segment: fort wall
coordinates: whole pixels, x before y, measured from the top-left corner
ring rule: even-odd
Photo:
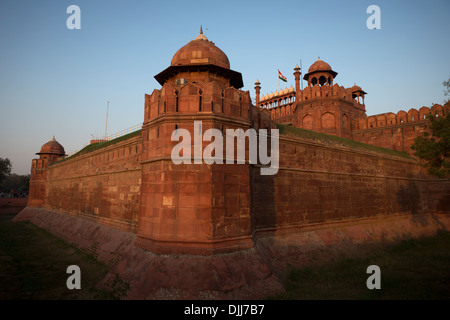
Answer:
[[[169,157],[156,157],[148,146],[144,149],[152,155],[148,160],[142,160],[144,143],[140,135],[120,142],[49,166],[45,173],[47,180],[33,181],[45,190],[45,195],[37,195],[44,203],[35,206],[68,213],[137,234],[139,246],[150,247],[156,252],[165,252],[153,239],[172,242],[170,250],[174,252],[181,249],[204,254],[215,252],[212,248],[222,246],[240,248],[238,239],[244,239],[248,248],[249,234],[267,231],[276,232],[294,232],[304,226],[339,221],[410,214],[446,212],[450,206],[450,181],[434,178],[414,159],[354,149],[281,134],[279,151],[280,167],[278,173],[272,176],[260,175],[260,166],[232,164],[215,165],[174,165]],[[175,141],[160,147],[168,150]],[[197,250],[200,240],[206,248]],[[35,203],[35,194],[29,198],[31,203]]]
[[[361,142],[394,150],[405,151],[412,154],[411,146],[416,138],[426,130],[429,123],[427,116],[432,115],[438,117],[444,115],[444,106],[436,104],[429,108],[424,106],[418,110],[413,108],[407,112],[402,110],[397,113],[388,113],[370,116],[355,121],[355,127],[353,133],[353,139]]]
[[[428,175],[425,169],[413,159],[408,159],[336,146],[332,146],[289,136],[280,136],[280,168],[276,176],[260,176],[258,167],[254,168],[252,184],[252,205],[254,230],[257,234],[265,231],[278,232],[292,232],[305,226],[316,224],[325,224],[329,222],[400,215],[426,213],[437,213],[448,210],[450,206],[450,181],[440,180]]]
[[[46,171],[47,179],[45,186],[45,201],[41,207],[77,215],[126,231],[136,232],[138,213],[140,201],[141,177],[141,166],[140,161],[142,150],[142,140],[140,135],[97,150],[84,155],[80,155],[73,158],[50,165]]]

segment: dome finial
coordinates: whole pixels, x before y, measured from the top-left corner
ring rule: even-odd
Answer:
[[[200,34],[194,39],[197,40],[206,40],[206,41],[208,40],[204,34],[203,35],[202,24],[200,28]]]

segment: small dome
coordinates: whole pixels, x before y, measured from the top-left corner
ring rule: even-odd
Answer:
[[[366,92],[360,87],[355,84],[354,85],[351,89],[350,87],[350,89],[352,93],[359,92],[363,94],[367,94],[367,92]]]
[[[63,146],[59,143],[56,140],[54,136],[51,140],[43,145],[39,153],[37,153],[38,155],[43,154],[52,154],[61,155],[61,156],[65,155],[65,151]]]
[[[290,92],[294,91],[294,89],[291,85],[289,89]]]
[[[266,94],[264,99],[269,99],[269,94]]]
[[[279,95],[283,95],[283,93],[284,93],[282,89],[281,88],[278,92]]]
[[[279,92],[277,91],[275,91],[274,96],[278,96],[279,94]]]
[[[269,95],[269,98],[272,98],[274,95],[272,91]]]
[[[289,89],[287,88],[285,88],[283,92],[285,94],[289,92]]]
[[[309,67],[308,73],[314,72],[317,71],[331,71],[332,69],[330,65],[324,61],[319,58],[318,59],[318,60]]]
[[[230,63],[228,58],[224,52],[216,46],[213,42],[209,41],[203,33],[201,28],[199,35],[193,40],[178,50],[173,57],[171,62],[171,66],[193,65],[206,64],[211,64],[219,66],[230,70]]]

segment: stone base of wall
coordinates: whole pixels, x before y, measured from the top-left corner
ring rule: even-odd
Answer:
[[[450,214],[426,214],[404,215],[348,220],[334,223],[314,224],[293,228],[259,230],[254,235],[255,247],[237,252],[210,256],[182,255],[157,255],[135,246],[136,235],[115,229],[71,215],[45,209],[27,207],[15,217],[14,221],[28,220],[38,226],[92,254],[102,261],[111,265],[112,269],[103,282],[107,283],[117,275],[131,286],[126,298],[131,299],[263,299],[284,290],[280,281],[291,266],[304,266],[338,257],[360,254],[364,244],[386,245],[404,239],[435,235],[440,230],[450,230]]]
[[[345,220],[331,223],[320,223],[297,227],[260,230],[255,235],[255,246],[265,261],[276,274],[281,277],[293,266],[298,267],[310,266],[344,258],[354,258],[359,255],[370,254],[375,248],[384,248],[388,245],[394,244],[400,241],[415,238],[433,236],[439,231],[450,231],[450,213],[441,213],[439,214],[409,214]]]
[[[40,208],[33,208],[27,207],[15,217],[14,221],[28,220],[39,227],[45,229],[56,236],[92,254],[102,261],[111,265],[112,269],[103,282],[107,283],[117,275],[131,286],[127,295],[127,299],[246,299],[250,298],[265,299],[268,295],[275,294],[284,289],[254,248],[231,253],[208,256],[184,255],[157,255],[135,246],[136,235],[115,229],[90,221],[67,214]]]

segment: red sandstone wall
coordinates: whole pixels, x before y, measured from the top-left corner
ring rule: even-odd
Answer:
[[[45,159],[32,159],[32,165],[30,179],[29,195],[28,206],[33,207],[42,207],[45,203],[46,188],[47,174],[47,169],[46,171],[47,164]]]
[[[51,165],[48,170],[48,178],[46,194],[46,203],[44,207],[86,216],[102,223],[108,224],[120,229],[135,232],[139,207],[141,176],[141,166],[140,161],[142,150],[142,139],[138,136],[81,156]]]
[[[431,114],[434,116],[443,116],[446,109],[449,108],[448,104],[443,106],[436,104],[429,108],[423,107],[418,110],[413,108],[406,112],[402,110],[396,114],[390,113],[375,115],[359,119],[355,123],[355,129],[353,132],[353,139],[365,143],[395,150],[405,151],[411,154],[414,152],[410,148],[416,137],[426,130],[429,122],[427,116]]]
[[[450,183],[442,180],[438,181],[426,173],[425,169],[412,160],[356,151],[339,147],[333,147],[317,143],[313,144],[304,140],[282,136],[280,140],[280,169],[276,176],[260,176],[258,167],[254,167],[252,204],[254,230],[281,228],[287,228],[309,224],[348,219],[412,213],[448,211],[450,207]]]
[[[251,241],[249,173],[248,165],[208,165],[186,164],[174,165],[170,159],[152,161],[144,164],[143,168],[142,201],[139,223],[137,245],[150,249],[155,252],[179,252],[200,253],[220,251],[240,247],[248,247]],[[245,240],[243,245],[241,237]]]
[[[137,245],[156,252],[183,252],[204,254],[219,251],[228,251],[238,247],[247,247],[251,246],[250,191],[249,165],[213,164],[174,164],[171,159],[172,148],[180,142],[170,140],[175,127],[188,130],[191,135],[191,159],[192,163],[195,154],[193,145],[195,137],[203,139],[194,125],[195,120],[202,121],[202,134],[209,128],[223,129],[225,138],[226,129],[235,129],[237,125],[226,118],[215,118],[210,114],[196,114],[182,117],[165,117],[164,121],[145,123],[143,129],[144,145],[143,149],[141,201]],[[254,124],[265,125],[268,115],[255,113]],[[202,154],[204,149],[209,143],[203,141]],[[240,122],[241,126],[248,125],[248,122]]]
[[[400,151],[405,151],[412,154],[413,150],[411,148],[415,138],[424,131],[426,130],[427,121],[415,124],[405,124],[388,127],[359,131],[353,133],[354,140],[373,145]]]

